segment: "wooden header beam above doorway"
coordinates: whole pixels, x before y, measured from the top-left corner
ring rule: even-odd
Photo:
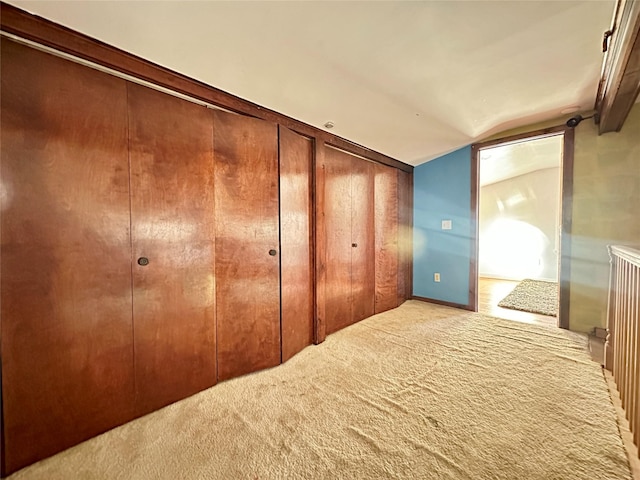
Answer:
[[[599,119],[599,134],[615,131],[620,131],[640,91],[640,0],[619,0],[612,29],[595,106]]]

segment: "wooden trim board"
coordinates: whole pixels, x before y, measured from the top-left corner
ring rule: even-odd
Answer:
[[[475,295],[474,311],[477,311],[478,243],[478,227],[479,215],[477,202],[479,193],[479,152],[483,149],[500,145],[506,145],[562,134],[564,139],[563,143],[562,166],[562,214],[561,245],[559,255],[559,305],[558,326],[565,329],[569,329],[570,307],[570,276],[571,246],[570,241],[572,221],[573,177],[574,149],[574,129],[563,125],[561,125],[473,144],[471,149],[472,175],[472,182],[476,187],[475,206],[473,197],[470,205],[472,220],[475,230],[475,240],[474,244],[475,250],[472,254],[470,269],[470,306],[471,304],[471,294]]]
[[[406,171],[411,172],[413,167],[381,153],[297,120],[238,97],[203,83],[70,29],[43,18],[28,13],[11,5],[0,2],[0,27],[3,31],[111,69],[223,108],[233,112],[251,116],[279,124],[308,137],[320,139],[326,143],[376,162]]]
[[[476,145],[472,145],[470,184],[471,199],[470,206],[471,215],[470,224],[471,249],[470,256],[469,281],[469,290],[468,307],[470,311],[478,312],[478,268],[479,236],[479,158],[479,147]]]
[[[566,329],[570,329],[570,289],[571,267],[571,242],[572,222],[573,188],[573,176],[574,154],[575,132],[574,128],[566,128],[564,132],[562,167],[562,223],[561,234],[559,284],[560,284],[559,298],[558,327]]]
[[[640,91],[640,0],[620,0],[613,19],[612,33],[606,54],[595,106],[599,120],[599,134],[615,131],[620,131]]]

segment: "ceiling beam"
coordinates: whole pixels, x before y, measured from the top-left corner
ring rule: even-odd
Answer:
[[[599,117],[599,134],[615,131],[620,131],[640,91],[640,0],[619,0],[609,41],[596,101],[596,111]],[[605,47],[607,41],[605,37]]]

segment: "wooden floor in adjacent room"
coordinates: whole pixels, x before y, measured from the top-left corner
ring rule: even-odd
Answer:
[[[478,312],[500,318],[504,319],[517,321],[526,323],[541,324],[549,326],[557,326],[557,318],[540,314],[533,313],[498,307],[498,303],[518,285],[518,281],[505,280],[481,277],[478,280]]]

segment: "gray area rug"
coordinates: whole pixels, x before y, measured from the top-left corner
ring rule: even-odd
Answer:
[[[498,303],[499,308],[500,307],[558,317],[558,283],[534,280],[529,279],[525,279],[516,286],[513,291]]]
[[[256,479],[265,480],[294,479],[574,480],[631,480],[631,474],[616,421],[616,416],[600,365],[590,359],[585,335],[549,327],[507,321],[470,312],[410,300],[398,308],[370,318],[329,336],[323,344],[309,347],[283,365],[223,383],[104,434],[14,474],[10,479],[65,479]]]

